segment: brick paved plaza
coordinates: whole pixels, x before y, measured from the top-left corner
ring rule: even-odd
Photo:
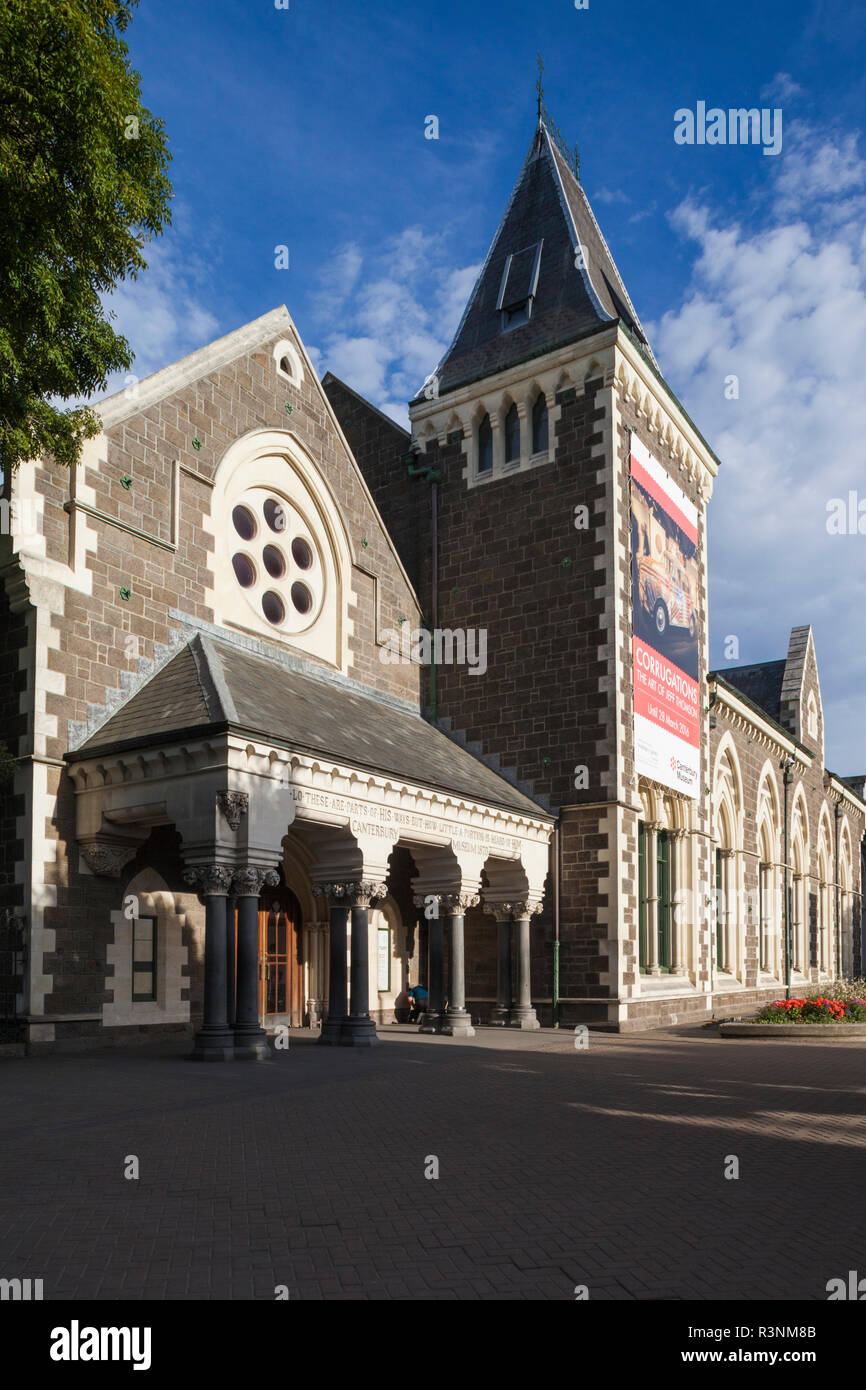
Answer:
[[[591,1035],[588,1050],[575,1050],[571,1034],[484,1031],[458,1042],[385,1027],[379,1049],[319,1049],[309,1034],[292,1035],[289,1049],[260,1064],[201,1065],[183,1059],[185,1044],[2,1061],[4,1096],[0,1150],[0,1276],[43,1278],[45,1299],[273,1299],[275,1285],[287,1285],[291,1299],[573,1299],[575,1284],[587,1284],[591,1299],[824,1299],[827,1279],[866,1267],[863,1174],[864,1047],[723,1040],[694,1030],[625,1036]],[[139,1156],[140,1180],[123,1178],[126,1155]],[[724,1180],[725,1157],[739,1157],[740,1180]],[[428,1154],[439,1159],[439,1180],[424,1178]]]

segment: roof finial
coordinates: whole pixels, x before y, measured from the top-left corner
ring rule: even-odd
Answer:
[[[537,52],[537,58],[538,74],[536,86],[538,95],[537,100],[537,108],[538,122],[540,125],[542,120],[543,98],[543,78],[544,64],[540,52]]]

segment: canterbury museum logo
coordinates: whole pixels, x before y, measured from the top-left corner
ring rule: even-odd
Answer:
[[[487,669],[487,629],[412,629],[407,622],[401,625],[400,630],[386,629],[383,633],[383,644],[378,655],[382,664],[398,664],[402,662],[440,667],[444,665],[465,665],[471,675],[484,675]]]

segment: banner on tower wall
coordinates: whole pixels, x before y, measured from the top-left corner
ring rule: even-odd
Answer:
[[[697,509],[638,438],[631,433],[630,468],[634,721],[636,772],[693,798],[699,791],[699,730],[700,726],[698,625],[699,577]]]

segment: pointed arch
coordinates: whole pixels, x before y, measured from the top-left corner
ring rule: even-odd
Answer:
[[[505,464],[513,464],[519,462],[521,457],[521,425],[519,409],[515,401],[511,399],[509,404],[504,405],[502,418],[503,422],[503,456]]]
[[[531,438],[530,443],[530,450],[532,455],[549,453],[549,411],[545,394],[539,387],[532,401],[530,421]]]

